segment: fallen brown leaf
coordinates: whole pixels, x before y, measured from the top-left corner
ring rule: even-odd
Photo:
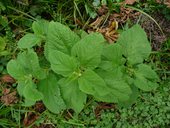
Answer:
[[[137,0],[125,0],[125,4],[133,5],[136,1]]]
[[[15,79],[9,75],[5,74],[7,75],[3,75],[1,78],[1,81],[4,83],[11,83],[11,84],[15,83]]]
[[[110,109],[115,109],[115,105],[113,104],[103,103],[99,103],[99,104],[95,109],[94,111],[95,113],[96,118],[99,118],[101,114],[102,109],[103,110]]]
[[[106,5],[102,5],[98,10],[97,13],[100,15],[105,15],[108,11],[108,7]]]
[[[100,28],[95,31],[102,33],[106,39],[109,43],[112,43],[117,40],[119,35],[117,31],[118,27],[118,24],[115,20],[114,22],[110,22],[108,26],[105,28]]]
[[[5,87],[2,91],[2,94],[5,95],[9,94],[10,93],[10,89],[6,88]]]
[[[164,1],[160,0],[156,0],[157,4],[158,3],[167,5],[168,8],[170,8],[170,0],[162,0]]]
[[[113,19],[114,20],[108,20],[106,24],[104,23],[106,19],[106,17],[107,16],[103,15],[99,17],[93,22],[88,26],[92,27],[88,29],[88,33],[95,32],[93,31],[101,33],[109,43],[113,43],[114,42],[118,39],[118,35],[119,35],[117,31],[118,27],[118,22]]]
[[[168,8],[170,8],[170,1],[166,2],[163,4],[167,5]]]
[[[46,108],[45,107],[43,103],[42,102],[38,102],[35,104],[35,108],[34,108],[36,112],[37,112],[41,113],[45,111]]]
[[[4,103],[4,105],[9,106],[13,104],[18,102],[18,99],[16,95],[17,95],[17,92],[16,91],[10,92],[10,89],[4,88],[6,89],[3,89],[1,98],[0,98],[2,103]]]
[[[90,28],[91,26],[94,30],[95,29],[99,28],[102,24],[105,18],[105,16],[100,16],[102,17],[98,17],[95,21],[90,24]]]
[[[109,43],[112,43],[118,40],[119,34],[117,30],[118,28],[118,26],[122,26],[123,25],[129,20],[133,20],[138,19],[138,18],[141,13],[134,10],[130,8],[127,8],[123,6],[120,6],[120,12],[118,13],[114,12],[108,16],[107,14],[107,10],[108,11],[106,6],[104,6],[100,8],[99,7],[98,18],[96,18],[96,20],[89,24],[87,30],[88,33],[94,32],[98,32],[102,34]],[[127,0],[125,1],[129,4],[131,4],[135,2],[135,0],[131,0],[127,1]],[[123,4],[124,3],[120,4],[123,5]]]
[[[38,115],[34,114],[36,113],[30,112],[29,112],[26,117],[25,117],[23,121],[23,125],[26,127],[28,127],[32,124],[38,119]]]
[[[115,13],[110,15],[109,20],[113,21],[114,19],[116,21],[121,25],[125,23],[130,19],[132,20],[138,18],[138,16],[142,13],[138,12],[137,12],[129,8],[126,8],[122,6],[121,8],[120,6],[120,12],[119,13]]]

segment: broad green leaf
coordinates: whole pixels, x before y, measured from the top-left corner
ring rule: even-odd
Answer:
[[[0,52],[1,52],[5,49],[6,45],[6,43],[4,39],[5,38],[0,37]]]
[[[10,54],[10,52],[6,50],[2,51],[0,51],[0,58],[2,56],[6,56]]]
[[[33,94],[34,96],[35,94],[34,90],[33,92],[31,89],[31,92],[30,89],[26,90],[24,89],[28,89],[25,87],[29,86],[33,87],[33,90],[35,89],[37,93],[36,86],[32,81],[32,79],[33,78],[29,77],[27,78],[26,78],[22,80],[18,80],[17,91],[19,95],[25,98],[24,100],[24,103],[21,105],[27,107],[31,106],[35,104],[37,100],[36,101],[33,95],[33,99],[31,99]],[[25,96],[25,91],[29,91],[29,92],[26,92],[26,94],[26,98]],[[40,98],[43,98],[41,96],[43,95],[41,94],[40,93]],[[30,94],[27,94],[28,93],[30,93],[31,96],[28,95]],[[38,94],[39,96],[39,91]]]
[[[18,47],[21,48],[29,48],[27,49],[31,48],[37,44],[39,44],[42,40],[40,37],[30,33],[27,34],[20,39],[18,43]]]
[[[75,81],[67,81],[67,79],[61,79],[59,83],[60,84],[61,92],[61,93],[68,108],[72,108],[76,113],[79,113],[83,108],[86,102],[87,95],[80,90],[79,91],[78,83],[75,79]]]
[[[144,30],[138,25],[134,25],[134,26],[126,31],[122,32],[117,42],[119,44],[123,47],[124,54],[127,58],[128,59],[128,63],[133,65],[134,64],[140,63],[143,62],[144,59],[147,59],[151,51],[151,47],[149,42],[148,41],[147,36]]]
[[[158,86],[159,85],[155,82],[153,82],[145,78],[142,74],[138,73],[134,74],[136,75],[136,77],[134,81],[134,85],[140,89],[146,91],[150,91],[156,89]]]
[[[36,89],[36,86],[33,82],[31,77],[27,78],[26,77],[24,82],[24,80],[20,80],[18,81],[17,90],[20,96],[22,96],[26,99],[24,99],[24,103],[21,105],[26,107],[34,105],[36,101],[44,99],[43,98],[43,94]]]
[[[35,34],[38,35],[42,36],[46,36],[48,32],[48,28],[49,22],[47,20],[39,19],[41,20],[34,21],[32,25],[32,28]]]
[[[82,39],[76,44],[73,46],[72,51],[72,55],[77,58],[80,63],[82,67],[86,68],[86,67],[90,68],[94,68],[97,67],[101,60],[101,56],[103,45],[104,44],[102,44],[105,40],[101,34],[97,33],[94,33],[90,34],[86,36]]]
[[[38,79],[44,79],[46,76],[46,74],[44,70],[40,68],[37,55],[36,54],[36,53],[31,50],[27,51],[29,52],[24,52],[19,54],[16,60],[12,60],[8,62],[7,66],[7,70],[10,75],[20,82],[26,81],[30,79],[32,79],[32,77],[34,77]]]
[[[24,104],[23,102],[22,106],[27,107],[29,107],[35,105],[36,101],[33,101],[28,99],[24,99]]]
[[[124,101],[128,100],[130,95],[131,95],[132,91],[129,85],[124,81],[120,79],[121,80],[114,80],[114,82],[107,82],[107,84],[110,88],[110,91],[112,95],[118,99],[118,101]]]
[[[122,67],[119,67],[119,68],[112,70],[99,73],[103,76],[102,77],[105,81],[108,86],[109,87],[116,90],[121,93],[124,93],[126,95],[130,95],[131,93],[131,89],[129,85],[127,84],[123,78],[124,73],[122,71]]]
[[[70,54],[71,49],[75,43],[79,41],[80,39],[78,35],[77,35],[67,27],[58,22],[53,22],[53,21],[49,23],[47,38],[47,42],[45,48],[46,48],[45,51],[47,59],[48,57],[48,53],[52,51],[57,50],[64,53],[69,54]]]
[[[139,89],[135,86],[133,85],[131,86],[132,92],[129,99],[126,101],[121,102],[119,101],[118,105],[119,103],[119,106],[128,108],[129,107],[133,104],[134,104],[137,99],[139,95]]]
[[[17,63],[24,69],[25,73],[29,75],[30,74],[39,79],[43,79],[47,76],[46,75],[44,70],[40,68],[38,57],[36,53],[32,50],[27,51],[29,52],[23,52],[18,55],[17,59]]]
[[[121,46],[122,45],[120,45],[116,43],[117,44],[111,44],[106,46],[103,50],[103,51],[102,55],[108,60],[112,62],[113,67],[117,67],[117,66],[122,64],[122,60],[123,50]]]
[[[101,96],[108,94],[109,91],[107,86],[106,85],[104,80],[93,71],[89,69],[87,70],[86,70],[78,80],[78,82],[80,90],[84,92],[85,93],[93,95],[97,94]]]
[[[24,86],[23,95],[26,99],[33,101],[36,101],[44,99],[43,98],[43,94],[36,89],[36,85],[31,81],[26,82],[23,86]]]
[[[79,30],[75,32],[79,35],[79,36],[81,39],[87,36],[89,34],[85,31],[83,30]]]
[[[147,65],[143,64],[139,64],[141,65],[138,65],[136,70],[135,71],[135,77],[136,77],[134,82],[135,86],[136,86],[141,89],[145,91],[150,91],[157,88],[158,84],[157,83],[159,79],[159,78],[155,71],[151,69],[151,67]]]
[[[101,63],[97,66],[100,68],[107,71],[108,70],[112,70],[113,69],[113,65],[111,61],[101,61]]]
[[[23,80],[26,74],[27,76],[27,74],[24,70],[22,66],[15,60],[10,60],[7,65],[7,70],[9,74],[13,77],[18,80]]]
[[[110,89],[107,95],[101,96],[97,95],[93,96],[99,101],[106,102],[114,103],[112,102],[116,103],[128,101],[130,97],[130,95],[132,92],[130,89],[129,85],[123,81],[121,81],[117,82],[119,81],[115,82],[114,83],[109,85],[110,84],[106,84],[111,88],[108,89]],[[126,90],[127,89],[129,90]]]
[[[130,77],[128,73],[125,73],[123,77],[124,80],[130,85],[131,85],[135,82],[134,81],[133,77]]]
[[[97,94],[94,95],[96,96],[94,96],[97,101],[102,102],[114,103],[118,103],[120,101],[118,99],[114,94],[117,92],[113,90],[113,92],[110,92],[109,90],[108,94],[107,94],[103,96],[101,96]],[[127,96],[126,98],[128,98]]]
[[[112,77],[114,77],[114,79],[118,79],[122,78],[124,74],[124,70],[123,67],[116,67],[118,68],[113,68],[109,70],[99,69],[94,70],[98,73],[96,74],[100,74],[98,75],[100,76],[104,79],[108,79],[109,80],[109,77],[111,81]],[[108,74],[108,78],[107,77]]]
[[[137,66],[136,72],[141,74],[146,78],[152,80],[157,80],[155,81],[159,80],[159,78],[155,71],[149,66],[145,64],[141,64]]]
[[[64,76],[68,76],[72,74],[78,67],[78,65],[75,59],[75,58],[72,57],[66,54],[59,51],[51,51],[49,55],[49,62],[50,60],[52,70],[56,73],[60,74]]]
[[[96,99],[101,100],[99,101],[110,102],[118,102],[122,101],[123,102],[128,100],[132,92],[130,86],[122,79],[122,75],[123,75],[120,69],[115,69],[117,70],[106,71],[102,70],[98,70],[97,73],[103,78],[109,89],[109,93],[107,95],[101,96],[96,95]]]
[[[43,102],[48,109],[52,112],[57,114],[62,111],[62,110],[66,108],[65,104],[61,96],[59,86],[57,82],[58,82],[58,81],[55,76],[56,75],[51,74],[45,79],[40,81],[40,83],[38,85],[38,90],[44,95]]]
[[[25,87],[26,82],[25,84],[26,80],[25,81],[21,80],[18,81],[17,89],[18,93],[20,96],[24,96],[23,94]]]

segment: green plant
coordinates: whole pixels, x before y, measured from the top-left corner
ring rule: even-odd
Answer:
[[[23,112],[20,112],[19,108],[20,107],[16,105],[10,106],[6,106],[2,104],[0,104],[0,110],[1,108],[0,115],[0,127],[5,128],[14,127],[18,127],[16,126],[20,127],[20,119],[21,115],[19,115]]]
[[[144,127],[149,128],[153,128],[157,127],[162,128],[168,128],[170,123],[170,111],[169,107],[170,103],[169,97],[170,98],[169,94],[170,88],[168,81],[166,82],[161,84],[157,90],[158,91],[152,92],[148,92],[142,93],[140,97],[138,97],[138,98],[133,106],[129,108],[122,108],[115,106],[114,108],[110,109],[101,109],[100,114],[97,119],[95,114],[93,110],[99,105],[95,106],[97,105],[94,104],[90,106],[81,112],[79,116],[79,121],[83,122],[85,125],[85,127],[90,127],[99,128],[103,127],[112,128],[112,127],[117,128],[142,128]]]
[[[40,20],[33,23],[32,28],[35,34],[29,33],[27,34],[18,41],[18,48],[22,51],[18,54],[17,58],[10,61],[7,66],[8,73],[16,79],[18,84],[17,88],[20,95],[25,98],[25,106],[33,105],[37,101],[42,100],[47,108],[52,112],[57,113],[66,108],[72,108],[77,114],[81,111],[86,103],[87,97],[91,96],[98,101],[118,103],[122,105],[128,105],[133,102],[134,98],[137,94],[138,89],[146,91],[150,91],[157,88],[158,84],[157,83],[159,79],[155,71],[154,72],[149,65],[142,63],[147,59],[151,52],[151,48],[146,35],[142,28],[138,25],[136,25],[126,31],[122,32],[121,35],[116,44],[108,44],[101,34],[95,33],[87,34],[83,36],[79,36],[67,27],[57,22],[48,22],[44,20]],[[38,44],[39,48],[44,46],[44,55],[49,63],[45,69],[40,66],[38,56],[34,49]],[[41,54],[39,58],[43,58]]]
[[[9,53],[5,48],[6,46],[6,42],[4,38],[0,37],[0,57],[3,56],[10,54]]]

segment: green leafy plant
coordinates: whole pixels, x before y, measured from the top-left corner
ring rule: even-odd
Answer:
[[[8,50],[4,49],[6,48],[6,42],[5,38],[0,37],[0,57],[3,56],[8,55],[9,54]]]
[[[146,92],[142,93],[140,97],[136,100],[136,104],[129,108],[122,108],[115,106],[111,109],[105,109],[101,107],[100,115],[96,120],[96,115],[94,112],[94,108],[99,107],[97,103],[97,107],[95,103],[91,105],[80,113],[79,118],[79,122],[81,121],[82,123],[86,125],[83,127],[92,127],[99,128],[103,127],[112,128],[112,127],[117,128],[144,128],[142,127],[151,128],[159,127],[161,128],[165,128],[169,127],[170,122],[169,117],[170,119],[169,107],[170,103],[169,96],[170,87],[168,82],[164,82],[166,83],[161,83],[157,91],[151,92]]]
[[[37,101],[42,100],[47,108],[52,112],[57,113],[66,108],[72,108],[77,114],[81,111],[86,103],[87,97],[92,96],[95,100],[104,102],[117,103],[124,105],[131,103],[135,98],[133,97],[137,95],[138,88],[145,91],[150,91],[157,88],[158,84],[157,83],[159,79],[155,71],[148,65],[144,63],[145,58],[146,60],[151,52],[151,48],[146,35],[142,28],[138,25],[136,25],[126,31],[122,32],[122,33],[116,44],[108,44],[102,35],[98,33],[93,33],[80,37],[67,27],[57,22],[48,22],[44,20],[40,20],[33,23],[33,27],[34,34],[30,33],[27,34],[19,40],[18,46],[23,52],[19,53],[16,59],[10,61],[7,66],[8,73],[16,79],[18,84],[18,93],[25,98],[25,105],[32,105]],[[32,48],[37,45],[40,46],[44,45],[44,54],[50,65],[47,69],[41,68],[39,62],[37,54]]]

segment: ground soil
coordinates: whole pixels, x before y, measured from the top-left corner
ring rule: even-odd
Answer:
[[[164,15],[158,12],[155,13],[151,15],[154,19],[159,25],[163,31],[164,34],[162,34],[160,29],[159,28],[154,22],[154,21],[145,16],[142,16],[141,23],[142,26],[145,30],[148,36],[148,37],[150,40],[151,41],[153,50],[157,50],[156,51],[160,50],[161,47],[164,42],[170,38],[170,21],[167,20],[164,16]]]

